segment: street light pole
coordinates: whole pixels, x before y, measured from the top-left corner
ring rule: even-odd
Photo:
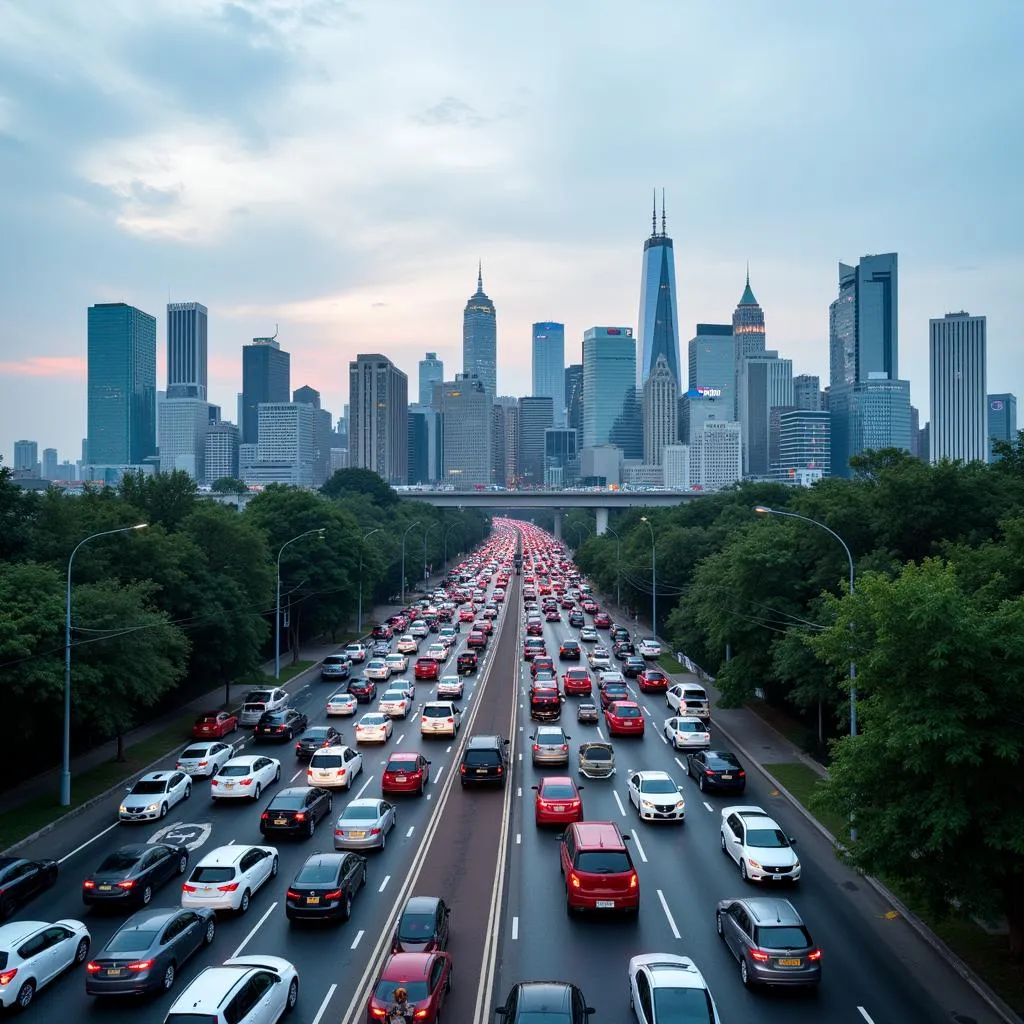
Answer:
[[[280,633],[281,611],[281,578],[280,569],[282,552],[291,544],[307,536],[317,534],[322,538],[325,531],[324,527],[306,531],[292,538],[284,543],[279,550],[276,561],[276,605],[275,628],[275,681],[280,679]]]
[[[443,536],[444,558],[444,570],[447,577],[448,565],[447,544],[448,540],[448,536],[452,529],[460,524],[457,522],[452,522],[445,530]]]
[[[436,522],[430,522],[424,530],[423,539],[423,574],[421,579],[425,581],[428,577],[427,562],[427,537],[431,529],[440,525]]]
[[[363,613],[362,609],[363,601],[363,567],[364,545],[366,540],[375,533],[380,531],[381,528],[375,528],[364,534],[360,545],[359,564],[359,587],[358,600],[357,623],[357,632],[361,637],[363,624]]]
[[[642,516],[640,521],[646,524],[650,530],[652,542],[652,635],[655,640],[657,639],[657,602],[656,598],[657,594],[656,585],[656,540],[652,524],[646,516]]]
[[[406,541],[408,534],[411,530],[419,525],[419,520],[408,525],[403,535],[402,543],[401,566],[401,601],[403,608],[405,607],[406,591],[405,563]]]
[[[616,605],[621,607],[620,582],[620,538],[616,531],[608,524],[605,531],[612,533],[616,540]]]
[[[80,548],[89,541],[101,537],[124,533],[146,528],[149,524],[141,523],[132,526],[99,532],[86,537],[75,546],[68,560],[66,584],[65,649],[64,694],[64,710],[60,802],[61,806],[69,806],[71,802],[70,739],[71,721],[71,626],[72,604],[72,567],[74,558]]]

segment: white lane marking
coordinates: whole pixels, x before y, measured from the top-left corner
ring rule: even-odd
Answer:
[[[382,893],[386,887],[391,877],[390,875],[386,875],[380,885],[378,892]]]
[[[227,843],[227,845],[234,845],[234,844],[236,841],[234,838]]]
[[[442,765],[435,771],[434,776],[432,781],[435,785],[439,782],[440,778],[444,771],[445,767],[446,766]]]
[[[517,787],[517,797],[522,797],[522,789],[521,787]]]
[[[415,830],[415,826],[411,826],[408,830],[406,834],[407,839],[408,838],[412,837],[413,834]]]
[[[76,854],[90,845],[94,842],[114,829],[119,828],[120,822],[116,822],[92,837],[57,861],[58,865],[62,864]]]
[[[312,1024],[320,1024],[326,1012],[328,1006],[337,988],[337,984],[331,984],[313,1020]]]
[[[305,769],[300,769],[291,777],[290,781],[293,782],[298,779],[300,775],[304,774]]]
[[[709,813],[714,813],[714,807],[708,802],[704,800],[703,805]]]
[[[517,756],[518,761],[521,762],[522,762],[522,753],[520,752]]]
[[[679,940],[681,936],[673,917],[671,913],[664,895],[661,889],[657,889],[657,893],[658,897],[669,924],[671,930],[675,939]]]
[[[668,741],[663,731],[662,733],[659,733],[659,737],[662,741],[664,743],[668,746]]]
[[[277,900],[271,904],[257,923],[250,931],[241,943],[231,955],[231,959],[238,957],[253,938],[278,905]]]
[[[518,939],[519,925],[519,917],[513,917],[512,922],[511,937],[513,941]]]
[[[640,855],[642,862],[647,864],[648,859],[641,845],[636,829],[631,829],[631,831],[637,851]]]
[[[373,775],[369,775],[362,786],[355,795],[354,799],[359,799],[365,791],[369,785],[373,778]]]
[[[873,1020],[863,1006],[858,1006],[857,1008],[864,1020],[869,1024],[874,1024]]]
[[[600,726],[598,724],[597,729],[598,734],[602,741],[605,741],[606,738]]]
[[[521,844],[521,834],[516,833],[516,845]]]
[[[446,753],[450,753],[452,749],[452,746],[448,746],[446,749]]]
[[[350,947],[353,950],[357,948],[364,934],[364,930],[359,930],[355,936],[352,943]]]
[[[626,812],[621,801],[617,792],[613,790],[613,795],[617,805],[618,805],[619,811],[622,816],[626,816]]]
[[[404,739],[405,735],[404,733],[398,737],[396,741],[396,745],[401,743]]]
[[[673,757],[679,767],[685,772],[687,768],[685,763],[681,761],[679,757]]]

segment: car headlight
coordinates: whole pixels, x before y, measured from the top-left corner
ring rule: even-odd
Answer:
[[[126,805],[122,804],[119,808],[119,813],[128,813],[128,809],[127,809]]]
[[[685,803],[683,800],[679,800],[676,804],[676,810],[681,810],[685,808]]]
[[[757,870],[761,870],[762,868],[761,864],[751,858],[747,858],[749,866]]]
[[[651,802],[646,800],[641,800],[641,805],[648,809],[654,809],[655,805]]]
[[[153,803],[146,807],[146,812],[155,812],[158,808],[159,804]]]

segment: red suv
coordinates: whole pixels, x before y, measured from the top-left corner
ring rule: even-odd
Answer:
[[[481,631],[474,628],[468,635],[466,643],[468,648],[485,648],[487,641],[486,634]]]
[[[611,625],[611,620],[609,615],[604,612],[597,612],[593,618],[593,624],[595,628],[602,629],[610,629]]]
[[[539,672],[544,671],[554,674],[554,663],[552,658],[545,654],[536,654],[532,660],[531,667],[531,675],[535,679]]]
[[[638,674],[637,680],[639,687],[642,692],[667,692],[669,681],[667,674],[658,668],[648,667]]]
[[[581,821],[568,826],[561,839],[561,864],[566,886],[566,913],[578,910],[625,910],[638,913],[640,898],[639,879],[625,843],[626,838],[612,822]]]
[[[609,704],[605,709],[605,722],[609,737],[616,735],[636,735],[643,736],[645,729],[644,717],[640,708],[635,702],[620,700]]]
[[[422,657],[417,659],[414,670],[414,678],[417,680],[436,680],[439,676],[439,663],[433,658]]]
[[[388,958],[377,981],[367,1007],[368,1022],[385,1021],[394,1001],[394,991],[400,987],[405,988],[413,1019],[424,1024],[435,1024],[451,987],[451,958],[447,952],[434,952],[426,953],[393,953]]]
[[[429,767],[431,762],[415,751],[396,751],[390,754],[382,775],[381,790],[384,796],[395,793],[414,793],[422,795],[429,778]]]
[[[566,695],[579,696],[592,696],[592,680],[586,669],[580,668],[570,668],[562,676],[563,689]]]

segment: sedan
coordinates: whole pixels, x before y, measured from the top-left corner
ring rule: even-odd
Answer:
[[[316,752],[311,759],[306,774],[306,781],[309,786],[324,788],[343,788],[350,790],[354,779],[363,769],[362,754],[348,747],[340,744],[334,747],[325,748]]]
[[[446,644],[439,642],[430,645],[427,650],[425,657],[431,658],[440,663],[444,662],[447,658],[450,650]]]
[[[169,991],[175,983],[177,972],[197,950],[212,943],[216,930],[213,909],[203,907],[192,909],[155,909],[140,911],[124,922],[103,947],[86,965],[85,992],[93,996],[138,995]]]
[[[531,738],[533,742],[531,753],[533,765],[567,765],[569,761],[569,749],[568,742],[570,738],[557,726],[540,726]]]
[[[436,695],[438,699],[442,699],[461,700],[464,695],[464,683],[461,677],[453,675],[445,675],[438,681],[436,689]]]
[[[376,682],[387,682],[392,673],[390,667],[384,658],[374,658],[365,665],[364,674],[367,679],[371,679]]]
[[[466,645],[468,648],[481,649],[486,647],[487,639],[486,635],[482,630],[472,629],[467,637]]]
[[[395,793],[413,793],[422,795],[429,780],[429,769],[431,762],[415,751],[395,751],[390,756],[384,768],[381,783],[381,792],[386,796]]]
[[[606,710],[614,702],[629,702],[629,693],[627,685],[624,683],[603,683],[600,689],[600,693],[602,710]]]
[[[554,824],[563,826],[584,819],[582,800],[580,793],[582,787],[578,787],[570,776],[544,778],[540,784],[532,787],[536,791],[535,804],[535,823],[538,827]]]
[[[68,968],[87,961],[91,936],[84,923],[76,920],[64,919],[51,924],[39,921],[17,921],[0,926],[0,961],[3,965],[0,975],[0,1007],[9,1008],[16,1005],[19,1010],[26,1010],[32,1003],[37,991],[53,981]]]
[[[313,838],[317,823],[332,813],[332,795],[328,790],[317,787],[291,787],[280,790],[270,801],[260,818],[260,831],[265,836],[281,834]]]
[[[592,679],[586,669],[580,668],[570,668],[562,676],[563,689],[566,695],[577,696],[592,696]]]
[[[669,678],[667,674],[659,668],[651,667],[646,667],[637,677],[638,684],[641,691],[646,693],[651,692],[666,692],[669,685]]]
[[[157,888],[172,878],[185,874],[189,861],[189,852],[186,846],[156,843],[152,844],[134,844],[122,847],[109,854],[82,884],[82,898],[86,905],[136,904],[146,906],[150,903]]]
[[[610,629],[612,623],[609,615],[604,612],[595,612],[593,620],[593,625],[598,629]]]
[[[696,780],[701,791],[712,790],[723,790],[742,793],[746,785],[746,773],[736,755],[728,751],[716,750],[706,750],[692,753],[687,756],[687,775]]]
[[[331,696],[328,700],[326,706],[326,713],[328,717],[343,716],[350,716],[355,714],[358,702],[355,696],[347,692],[340,692]]]
[[[340,852],[318,852],[308,858],[286,891],[285,913],[289,921],[304,920],[348,920],[352,911],[352,902],[356,894],[366,883],[366,859],[359,854]]]
[[[211,781],[211,797],[214,801],[222,799],[247,798],[257,801],[263,790],[280,779],[281,767],[278,760],[262,756],[250,756],[234,758],[226,763]]]
[[[584,626],[585,620],[582,612],[575,609],[569,612],[568,623],[571,627],[579,628]]]
[[[200,739],[220,738],[228,734],[237,731],[238,725],[238,719],[236,715],[223,711],[209,711],[198,716],[192,728],[192,737]]]
[[[52,887],[58,878],[59,868],[56,860],[29,860],[10,856],[0,857],[0,920],[6,920],[22,905],[40,893]]]
[[[637,655],[630,655],[624,659],[622,671],[627,678],[638,678],[644,672],[646,665],[643,659]]]
[[[400,674],[405,672],[408,668],[409,660],[407,655],[399,653],[391,653],[386,656],[385,661],[391,671],[391,674]]]
[[[405,691],[388,689],[381,698],[378,707],[378,711],[390,718],[405,719],[408,715],[412,703]]]
[[[386,743],[393,733],[393,720],[388,716],[375,711],[364,715],[355,726],[355,739],[357,743]]]
[[[212,777],[235,753],[234,745],[216,741],[194,743],[189,746],[178,756],[175,767],[179,771],[183,772],[193,778],[200,777]]]
[[[305,730],[296,742],[295,751],[296,757],[300,760],[309,760],[317,750],[336,745],[341,742],[341,735],[332,725],[310,727]]]
[[[417,659],[414,669],[414,678],[417,680],[436,680],[439,675],[439,664],[433,657],[422,657]]]
[[[663,725],[663,733],[670,743],[676,750],[685,749],[700,749],[707,748],[710,744],[710,732],[707,723],[698,718],[686,717],[673,717],[665,721]]]
[[[645,724],[641,708],[635,703],[630,701],[618,700],[609,704],[605,709],[605,723],[609,737],[617,735],[633,735],[644,736]]]
[[[580,630],[580,641],[584,643],[596,643],[599,639],[599,632],[592,626],[583,626]]]
[[[541,1020],[546,1024],[588,1024],[591,1014],[598,1012],[592,1007],[588,1006],[582,992],[575,984],[555,981],[527,981],[516,984],[510,991],[504,1005],[495,1007],[494,1012],[508,1024],[524,1024]]]
[[[119,808],[119,820],[125,822],[161,819],[178,803],[189,798],[191,794],[191,778],[183,772],[177,771],[156,771],[145,774],[130,787]]]
[[[408,952],[427,953],[445,949],[448,945],[450,922],[450,909],[442,898],[430,896],[414,896],[409,898],[399,920],[392,941],[392,952]]]
[[[355,698],[358,703],[371,703],[376,699],[377,689],[376,682],[363,676],[350,681],[348,688],[349,694]]]
[[[308,716],[294,708],[289,707],[279,710],[265,712],[261,717],[255,729],[255,736],[261,740],[291,741],[308,727]]]
[[[383,850],[386,844],[388,834],[396,826],[396,811],[395,806],[386,801],[374,798],[361,798],[350,801],[336,822],[334,833],[334,845],[336,850],[345,849],[359,849],[377,847]]]
[[[604,647],[594,647],[588,657],[589,664],[592,669],[604,668],[608,668],[611,662],[609,652]]]
[[[659,642],[652,638],[646,638],[641,640],[638,649],[638,653],[646,659],[658,659],[661,655],[661,646]]]
[[[406,990],[412,1018],[424,1024],[436,1024],[451,986],[452,963],[447,952],[409,953],[392,953],[385,962],[370,998],[367,1010],[367,1020],[383,1020],[386,1012],[394,1003],[394,992],[400,987]]]
[[[418,639],[409,634],[405,634],[396,642],[396,651],[401,654],[408,655],[417,653],[419,649],[419,643]]]
[[[629,770],[627,785],[628,798],[642,820],[660,820],[683,821],[685,817],[685,801],[679,788],[670,775],[663,771],[637,771]]]
[[[344,651],[345,656],[353,663],[361,663],[365,661],[367,657],[367,649],[362,643],[354,642],[347,645]]]
[[[701,973],[689,957],[665,953],[654,953],[632,957],[629,963],[630,1004],[639,1024],[661,1024],[665,1022],[684,1020],[690,1024],[720,1024],[720,1018],[713,998]]]

